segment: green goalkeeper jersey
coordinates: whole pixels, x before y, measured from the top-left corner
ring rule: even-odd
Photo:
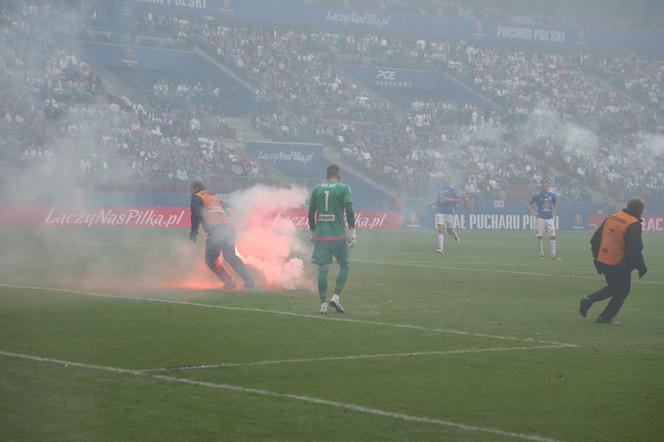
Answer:
[[[336,181],[325,181],[314,188],[312,192],[309,206],[310,212],[314,209],[316,213],[315,222],[315,238],[318,240],[337,240],[346,238],[344,216],[344,212],[345,204],[352,203],[352,195],[350,187],[346,184]]]

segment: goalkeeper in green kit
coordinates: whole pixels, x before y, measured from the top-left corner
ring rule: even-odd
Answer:
[[[356,243],[355,219],[352,204],[352,196],[350,187],[340,181],[341,176],[339,167],[335,164],[328,166],[326,174],[326,181],[315,187],[312,192],[309,205],[308,221],[312,236],[312,240],[315,245],[312,260],[313,264],[319,265],[318,286],[321,303],[320,314],[327,314],[328,308],[327,298],[328,274],[333,256],[341,267],[336,280],[336,286],[329,303],[339,313],[345,312],[339,299],[349,272],[348,249]],[[344,211],[350,232],[346,234],[344,223]]]

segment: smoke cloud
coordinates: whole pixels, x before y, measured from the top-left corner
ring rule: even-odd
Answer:
[[[566,123],[563,128],[562,136],[564,141],[562,145],[564,150],[579,156],[591,156],[598,152],[600,146],[599,143],[599,136],[591,130],[573,123]]]
[[[268,288],[279,289],[313,288],[313,284],[305,274],[304,261],[300,256],[310,251],[299,235],[295,226],[283,213],[289,209],[300,207],[305,202],[308,193],[306,189],[298,187],[288,188],[281,188],[258,185],[249,189],[234,193],[229,196],[229,201],[238,233],[237,248],[245,263],[260,274]]]
[[[121,141],[126,137],[132,122],[147,116],[141,105],[123,97],[113,100],[102,90],[89,90],[76,83],[95,69],[81,61],[79,45],[76,40],[81,27],[77,16],[52,12],[44,18],[38,8],[22,8],[3,10],[3,4],[0,9],[13,18],[0,31],[0,75],[3,81],[0,90],[5,112],[0,132],[0,149],[12,162],[10,179],[0,180],[0,204],[27,206],[64,206],[83,211],[98,207],[96,183],[112,179],[118,182],[137,174]],[[148,232],[138,229],[108,231],[98,228],[85,229],[70,227],[41,226],[21,228],[0,225],[0,282],[117,291],[179,289],[219,289],[220,281],[205,267],[201,243],[196,247],[187,240],[186,232],[179,236],[174,232]],[[64,65],[78,75],[63,76],[61,70]],[[47,19],[48,26],[40,26],[40,19]],[[185,194],[182,205],[189,204]]]
[[[561,146],[564,151],[577,156],[588,157],[595,155],[599,150],[600,145],[599,141],[599,137],[595,132],[572,121],[566,121],[544,101],[537,106],[524,124],[518,127],[519,140],[525,145],[534,144],[538,139],[545,138],[551,138],[554,145]]]
[[[646,150],[650,152],[655,156],[664,155],[664,135],[660,134],[639,134],[640,142],[637,147],[641,150]]]

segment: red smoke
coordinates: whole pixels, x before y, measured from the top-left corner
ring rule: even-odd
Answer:
[[[261,275],[267,288],[282,289],[311,288],[313,283],[306,278],[303,259],[299,256],[308,253],[307,247],[298,236],[297,229],[289,219],[280,217],[280,213],[288,209],[299,207],[306,201],[307,191],[301,188],[279,188],[260,185],[231,195],[230,202],[233,209],[233,216],[238,233],[237,247],[245,263]]]
[[[120,236],[113,244],[100,240],[88,241],[90,235],[85,231],[70,230],[67,234],[68,241],[76,240],[77,247],[58,257],[57,263],[63,270],[50,284],[61,287],[131,293],[142,291],[167,295],[169,291],[220,290],[224,285],[204,263],[204,234],[200,236],[197,244],[190,243],[184,230],[179,238],[167,237],[166,241],[137,243],[130,236],[125,239]],[[254,274],[258,285],[275,290],[302,288],[312,289],[315,285],[306,277],[304,264],[311,254],[310,246],[299,237],[297,228],[286,213],[290,209],[302,207],[308,192],[301,188],[278,188],[259,185],[230,196],[231,213],[237,232],[236,248],[239,255]],[[64,239],[55,231],[45,230],[40,241],[48,241],[49,235],[54,235],[53,244],[60,244]],[[224,266],[238,287],[242,286],[241,278],[220,258],[219,264]],[[127,254],[127,260],[117,259]],[[81,269],[75,273],[70,269]],[[35,252],[32,244],[30,253]]]

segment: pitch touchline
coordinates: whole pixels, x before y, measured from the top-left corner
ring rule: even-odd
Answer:
[[[366,264],[387,265],[413,267],[434,269],[441,270],[449,270],[466,271],[490,273],[509,274],[543,277],[568,278],[597,280],[596,277],[591,276],[564,274],[552,274],[528,272],[496,269],[474,268],[443,266],[426,265],[422,264],[416,264],[408,262],[367,261],[365,260],[353,260],[356,262]],[[664,285],[664,282],[638,280],[632,281],[643,284],[656,285]]]
[[[47,291],[104,298],[172,304],[233,311],[243,311],[313,319],[318,320],[345,322],[422,331],[467,336],[541,344],[554,345],[568,347],[577,347],[576,344],[565,343],[527,338],[510,337],[448,329],[431,328],[407,324],[392,323],[360,319],[344,318],[316,315],[247,307],[238,307],[213,304],[207,304],[167,299],[127,296],[122,295],[118,296],[94,292],[56,288],[0,283],[0,287],[6,287],[32,290]]]
[[[557,349],[568,348],[568,346],[556,345],[543,345],[539,346],[511,347],[502,347],[467,349],[415,352],[409,352],[359,355],[334,356],[315,358],[299,358],[276,360],[268,360],[239,363],[224,363],[212,364],[190,365],[144,369],[139,371],[148,373],[153,372],[162,372],[183,371],[241,367],[275,365],[293,363],[305,363],[331,361],[362,360],[392,358],[401,358],[455,354],[481,353],[488,352],[500,352],[530,350],[553,349]]]
[[[199,381],[162,375],[146,373],[142,371],[62,360],[0,350],[0,355],[7,357],[60,365],[67,367],[74,367],[142,377],[174,383],[178,383],[201,387],[224,390],[253,395],[283,399],[287,399],[327,406],[377,416],[385,417],[403,421],[436,425],[469,431],[482,432],[519,439],[543,442],[560,442],[554,439],[534,434],[521,433],[506,431],[495,428],[472,425],[441,419],[417,416],[359,405],[334,401],[303,395],[280,393],[268,390],[244,387],[238,385]]]

